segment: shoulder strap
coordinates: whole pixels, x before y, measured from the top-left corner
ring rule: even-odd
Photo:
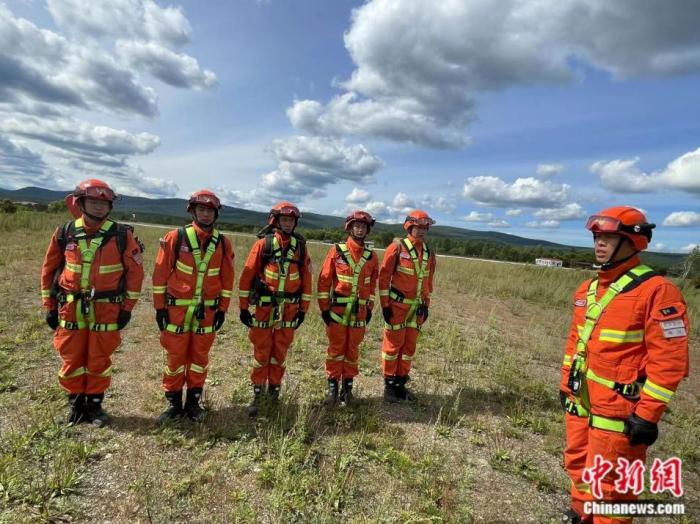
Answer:
[[[634,289],[646,281],[655,276],[660,274],[648,266],[640,265],[627,272],[627,274],[632,280],[621,289],[620,294],[628,292]]]
[[[264,237],[264,245],[262,255],[262,263],[263,267],[267,264],[272,257],[273,248],[273,244],[274,234],[272,233],[267,233]]]
[[[395,261],[395,265],[392,273],[396,273],[398,267],[400,262],[400,256],[402,245],[403,245],[401,240],[399,239],[393,239],[392,243],[397,246],[397,255]]]
[[[341,258],[349,265],[349,262],[345,253],[341,246],[341,243],[336,243],[335,246],[336,251]]]

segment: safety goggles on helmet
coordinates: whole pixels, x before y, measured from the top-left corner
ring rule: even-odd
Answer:
[[[112,189],[108,187],[98,186],[90,186],[82,188],[76,188],[73,194],[74,198],[77,199],[87,197],[112,202],[116,200],[117,196]]]
[[[297,208],[293,206],[284,206],[276,209],[272,212],[274,215],[285,216],[291,216],[296,218],[300,218],[301,214]]]
[[[432,218],[426,217],[417,218],[415,217],[407,216],[405,221],[415,226],[424,227],[428,227],[434,225],[436,222]]]
[[[626,225],[620,220],[616,218],[604,215],[592,215],[588,220],[586,224],[586,228],[594,233],[622,233],[628,235],[643,235],[650,239],[652,230],[656,227],[654,223],[646,223],[630,225]]]
[[[354,211],[346,217],[346,226],[350,226],[354,222],[358,221],[364,223],[370,227],[374,226],[375,220],[369,213],[362,211]]]
[[[194,195],[190,198],[189,202],[189,206],[203,205],[217,209],[217,210],[221,208],[221,204],[219,199],[215,195],[203,194]]]

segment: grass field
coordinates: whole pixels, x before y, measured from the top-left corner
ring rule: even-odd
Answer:
[[[518,522],[557,522],[568,503],[568,480],[562,468],[563,416],[557,397],[560,360],[570,319],[570,295],[586,273],[453,259],[439,259],[431,315],[419,343],[411,387],[420,396],[417,404],[388,406],[381,401],[382,383],[379,370],[380,322],[373,322],[363,345],[360,376],[356,382],[358,402],[353,408],[329,410],[323,407],[325,336],[315,303],[290,350],[280,406],[266,406],[255,422],[244,414],[250,396],[249,373],[252,351],[235,306],[213,349],[205,396],[210,415],[201,427],[185,422],[158,428],[154,420],[165,406],[160,383],[163,361],[151,299],[150,272],[162,229],[138,227],[137,232],[147,245],[145,290],[114,359],[114,377],[104,405],[115,420],[106,430],[84,425],[69,429],[53,421],[65,412],[65,398],[57,383],[58,360],[39,304],[39,270],[50,234],[62,217],[33,213],[0,216],[3,243],[0,264],[0,522]],[[649,455],[665,458],[675,454],[683,459],[686,515],[672,522],[697,522],[700,517],[700,380],[697,373],[700,363],[700,290],[685,290],[694,331],[691,340],[691,376],[681,386],[661,424],[661,436]],[[252,242],[251,237],[233,236],[237,274]],[[327,246],[309,245],[316,274]]]

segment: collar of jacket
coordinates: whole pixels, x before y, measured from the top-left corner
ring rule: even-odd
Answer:
[[[638,255],[636,255],[624,263],[608,271],[598,271],[599,282],[599,286],[606,288],[613,282],[618,279],[621,275],[640,264],[640,260]]]
[[[359,259],[364,251],[365,247],[364,243],[361,244],[357,241],[351,236],[349,236],[345,242],[352,254],[355,259]]]
[[[193,220],[191,224],[196,232],[197,236],[200,246],[203,246],[206,241],[212,234],[214,228],[213,224],[209,232],[203,229]]]
[[[414,246],[418,252],[421,252],[423,244],[423,241],[415,238],[415,237],[410,234],[408,234],[408,238]]]
[[[82,216],[83,222],[83,227],[87,235],[92,235],[96,233],[102,226],[107,219],[109,218],[107,217],[106,217],[101,221],[94,226],[88,226],[85,215]],[[88,220],[90,220],[89,217]]]

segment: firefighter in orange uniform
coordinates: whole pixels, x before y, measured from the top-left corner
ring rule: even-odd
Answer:
[[[161,332],[160,341],[166,352],[166,365],[163,377],[163,387],[169,406],[157,419],[161,423],[185,415],[195,422],[201,422],[206,414],[200,404],[207,374],[210,350],[219,329],[223,326],[233,293],[234,277],[234,254],[231,242],[214,227],[221,207],[219,198],[209,190],[199,190],[191,195],[186,209],[193,217],[192,224],[168,232],[161,240],[153,275],[153,298],[157,323]],[[183,407],[183,387],[187,384],[186,400]]]
[[[658,438],[658,422],[682,379],[688,375],[688,320],[685,302],[680,292],[671,282],[640,262],[639,253],[647,248],[655,225],[648,223],[643,213],[632,207],[621,206],[606,209],[589,218],[586,227],[593,233],[597,276],[584,282],[574,294],[574,312],[561,373],[560,395],[565,414],[566,432],[565,467],[571,480],[571,507],[565,515],[565,522],[622,523],[632,519],[584,514],[585,501],[593,501],[590,485],[584,481],[584,469],[591,467],[597,455],[612,463],[614,468],[602,481],[603,498],[607,501],[635,500],[636,495],[618,493],[615,489],[617,458],[633,463],[636,459],[645,460],[647,448]]]
[[[249,416],[256,416],[264,386],[267,382],[270,398],[275,402],[279,397],[288,349],[294,339],[294,331],[303,323],[312,295],[311,261],[306,250],[306,243],[302,236],[294,232],[301,214],[298,208],[291,203],[282,201],[271,208],[268,218],[268,223],[258,234],[259,238],[252,247],[241,274],[239,288],[240,321],[249,328],[249,337],[254,346],[253,367],[251,374],[254,398],[248,409]],[[255,306],[254,315],[249,311],[250,304]]]
[[[377,255],[365,245],[365,239],[375,222],[369,213],[357,210],[349,214],[345,221],[344,229],[349,235],[345,242],[336,244],[330,248],[322,266],[317,286],[319,307],[324,321],[329,342],[326,361],[326,374],[328,381],[328,390],[325,402],[333,406],[338,400],[338,382],[343,381],[340,396],[341,402],[348,406],[352,399],[353,378],[358,375],[359,353],[359,346],[364,337],[366,326],[371,321],[378,270]]]
[[[65,197],[69,210],[76,219],[55,230],[47,250],[41,271],[41,292],[47,323],[55,332],[53,342],[62,360],[59,383],[68,394],[70,409],[67,422],[70,426],[86,420],[100,428],[111,420],[102,407],[104,393],[110,384],[112,371],[111,356],[121,342],[121,331],[131,319],[131,312],[139,297],[144,276],[142,247],[135,238],[130,227],[112,221],[107,218],[117,197],[113,190],[104,182],[96,179],[90,179],[80,183],[72,194]]]
[[[379,293],[385,324],[384,338],[382,348],[382,370],[385,382],[384,401],[394,403],[403,400],[414,400],[413,396],[406,388],[420,330],[422,325],[428,318],[430,298],[433,288],[433,280],[436,264],[434,255],[424,241],[430,226],[436,223],[423,210],[414,210],[406,217],[403,226],[409,235],[400,241],[396,240],[387,247],[379,272]]]

